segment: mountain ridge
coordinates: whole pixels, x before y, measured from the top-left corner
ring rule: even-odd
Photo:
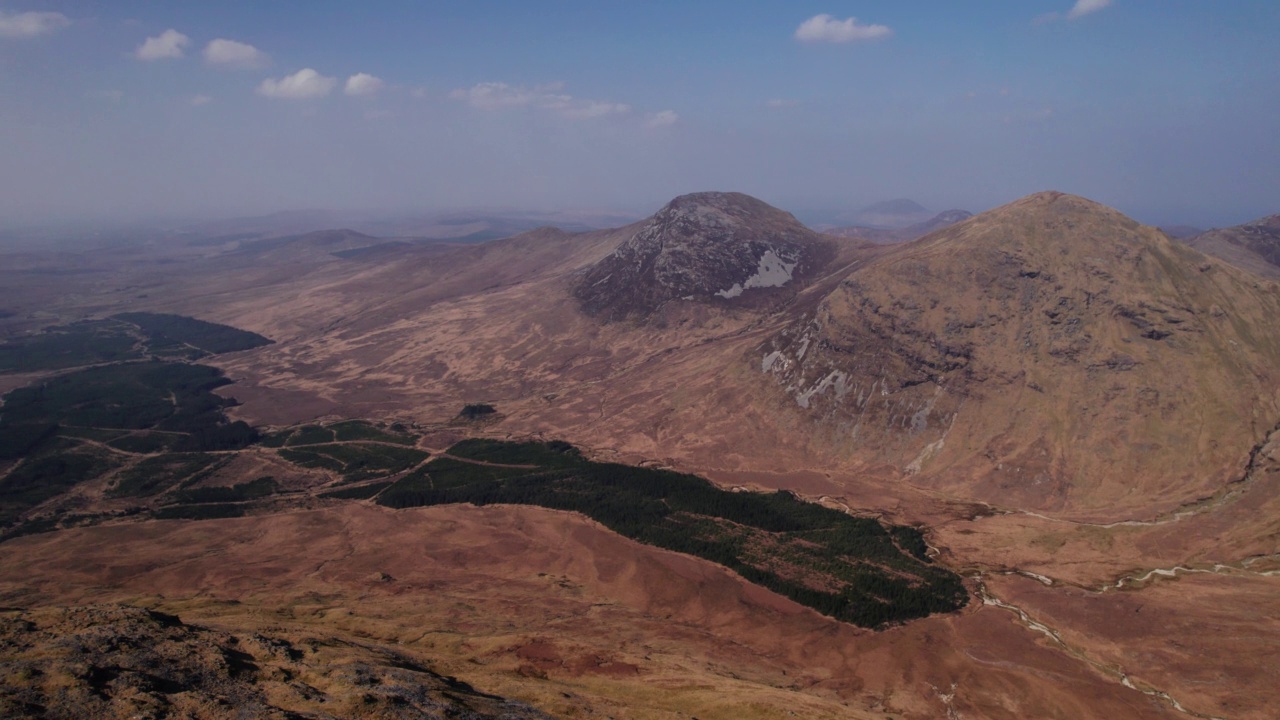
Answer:
[[[1186,240],[1187,244],[1207,254],[1212,255],[1244,269],[1270,279],[1280,279],[1280,213],[1236,226],[1211,230]]]
[[[1126,495],[1111,466],[1071,448],[1086,447],[1137,476],[1151,476],[1163,492],[1185,497],[1228,480],[1229,472],[1280,416],[1279,336],[1264,319],[1280,309],[1275,286],[1265,287],[1099,203],[1053,191],[1031,195],[895,249],[851,274],[816,309],[761,345],[758,366],[790,395],[800,411],[854,439],[853,444],[925,482],[955,482],[944,475],[975,476],[980,498],[1018,497],[1020,503],[1049,510],[1116,504]],[[1222,438],[1210,449],[1189,419],[1212,414],[1247,437]],[[1150,447],[1155,457],[1138,459],[1115,444],[1121,439]],[[1247,296],[1255,302],[1247,313],[1238,308]],[[1185,451],[1199,446],[1205,458]]]

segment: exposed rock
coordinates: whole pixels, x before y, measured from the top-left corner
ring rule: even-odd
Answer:
[[[623,242],[616,251],[587,269],[575,284],[574,293],[585,312],[609,320],[646,317],[671,300],[730,301],[774,288],[793,288],[828,263],[835,252],[831,241],[801,225],[792,215],[741,193],[705,192],[678,197],[649,219],[631,238]]]
[[[549,717],[525,705],[477,691],[461,681],[437,674],[399,653],[333,639],[236,634],[187,624],[173,616],[126,605],[94,606],[0,612],[0,716],[7,718],[275,718],[279,720],[345,718],[466,718],[539,719]]]

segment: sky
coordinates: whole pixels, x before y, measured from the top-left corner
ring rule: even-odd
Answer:
[[[220,217],[309,208],[425,211],[461,207],[651,211],[679,193],[706,190],[740,190],[809,218],[906,196],[932,209],[984,210],[1047,188],[1085,195],[1152,224],[1231,225],[1280,211],[1280,5],[1271,0],[1033,0],[933,1],[543,0],[220,2],[0,0],[0,225],[52,221],[127,221],[145,218]]]

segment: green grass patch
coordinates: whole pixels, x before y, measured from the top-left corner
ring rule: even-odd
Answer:
[[[211,354],[218,354],[246,350],[271,344],[271,340],[260,335],[225,325],[203,321],[179,315],[141,312],[120,313],[112,317],[135,325],[144,332],[154,349],[176,349],[183,345],[193,347]]]
[[[59,430],[57,424],[37,421],[8,423],[0,419],[0,461],[21,458],[33,453],[38,448],[45,445],[57,435]]]
[[[458,415],[465,420],[477,420],[495,414],[496,410],[492,405],[480,403],[466,404]]]
[[[305,468],[329,470],[340,473],[345,469],[345,465],[338,460],[310,449],[295,449],[285,448],[278,451],[279,456],[288,461]]]
[[[875,520],[856,517],[798,499],[790,493],[739,493],[724,491],[700,477],[667,471],[587,461],[564,443],[505,443],[489,440],[469,440],[450,447],[448,454],[492,462],[537,465],[527,469],[476,465],[445,458],[436,459],[396,482],[377,499],[380,505],[403,507],[456,503],[488,504],[499,503],[527,504],[583,513],[622,535],[660,547],[701,557],[728,567],[749,580],[838,619],[870,628],[964,607],[968,596],[959,577],[923,559],[923,539],[915,529],[887,527]]]
[[[174,497],[177,502],[187,504],[244,502],[258,499],[272,495],[278,491],[278,485],[274,478],[269,476],[264,476],[251,481],[230,486],[204,487],[179,490],[174,493]]]
[[[46,452],[25,459],[0,480],[0,524],[10,524],[27,510],[70,489],[80,483],[100,477],[119,467],[119,463],[107,453],[98,449],[80,449],[66,441],[56,441]]]
[[[149,361],[91,368],[48,379],[39,383],[11,391],[4,397],[4,411],[0,418],[0,440],[11,435],[14,426],[50,424],[110,430],[159,430],[187,434],[171,443],[176,450],[190,452],[238,449],[252,444],[258,437],[257,431],[242,422],[228,422],[223,410],[235,402],[211,392],[229,383],[219,370],[207,366]],[[76,429],[75,433],[82,437],[92,435],[91,431]]]
[[[352,420],[335,423],[327,427],[334,432],[336,441],[372,441],[408,445],[415,445],[416,437],[410,434],[394,432],[382,429],[364,420]]]
[[[247,508],[243,505],[231,504],[205,504],[203,505],[178,505],[162,507],[153,512],[152,516],[157,519],[183,519],[200,520],[242,517],[246,512]]]
[[[286,442],[293,433],[293,429],[287,429],[266,434],[260,437],[259,444],[265,447],[274,448],[284,447]]]
[[[428,458],[429,453],[414,448],[375,444],[352,443],[340,444],[309,445],[303,448],[284,448],[278,451],[284,459],[304,467],[328,469],[341,474],[347,482],[351,482],[394,474],[414,467]]]
[[[0,373],[30,372],[61,369],[140,358],[144,356],[142,346],[126,325],[111,321],[84,321],[64,326],[49,328],[38,334],[11,339],[0,345]]]
[[[178,436],[161,433],[141,433],[122,436],[107,443],[110,447],[130,453],[148,454],[160,452],[169,449],[178,439],[184,439],[185,436]]]
[[[194,481],[197,476],[213,468],[220,460],[219,456],[200,453],[171,453],[148,458],[121,472],[115,485],[108,492],[109,497],[145,497],[155,495],[166,490],[183,481]]]
[[[530,470],[481,465],[448,457],[440,457],[399,479],[384,498],[386,504],[395,507],[402,506],[396,498],[401,497],[411,504],[419,491],[451,488],[493,482],[504,479],[529,474]]]
[[[324,498],[357,500],[370,499],[391,485],[391,482],[380,482],[354,487],[344,488],[320,494],[320,497]]]
[[[294,430],[285,442],[286,447],[323,444],[334,442],[336,438],[333,430],[316,425],[305,425]]]
[[[583,462],[579,451],[570,444],[560,441],[552,441],[547,443],[533,442],[523,442],[519,443],[487,439],[467,439],[456,444],[447,451],[449,455],[492,463],[522,465],[534,465],[544,467],[558,467],[574,465]]]
[[[184,316],[152,313],[123,313],[104,320],[88,320],[47,328],[37,334],[10,339],[0,345],[0,373],[30,372],[61,369],[141,359],[150,355],[173,360],[195,360],[208,355],[250,349],[272,343],[269,339],[257,334]]]
[[[93,428],[60,426],[57,434],[62,437],[93,440],[106,443],[129,434],[132,431],[124,430],[103,429]]]

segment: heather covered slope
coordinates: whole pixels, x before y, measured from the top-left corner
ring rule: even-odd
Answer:
[[[818,308],[761,344],[757,360],[799,410],[829,432],[832,455],[893,464],[917,483],[950,488],[992,503],[1053,511],[1107,511],[1178,504],[1210,492],[1239,474],[1251,451],[1280,421],[1280,331],[1272,320],[1280,310],[1278,289],[1184,246],[1097,203],[1061,193],[1039,193],[932,234],[851,274]]]

